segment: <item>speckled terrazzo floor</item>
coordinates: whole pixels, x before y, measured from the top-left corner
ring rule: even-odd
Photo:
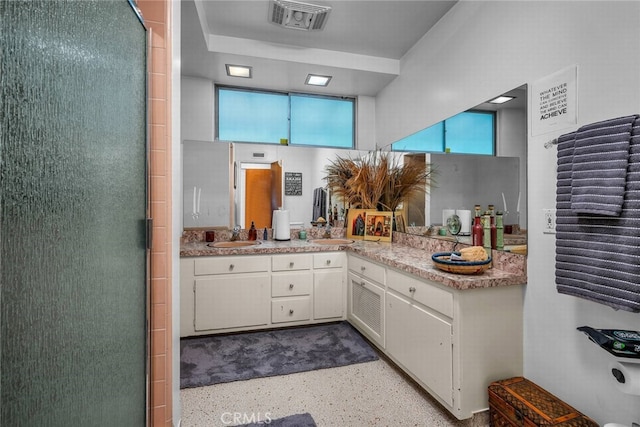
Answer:
[[[210,427],[235,425],[232,421],[235,413],[246,422],[277,418],[305,412],[310,413],[319,427],[411,426],[430,427],[452,426],[461,427],[479,427],[488,425],[488,413],[484,412],[464,421],[458,421],[423,391],[409,381],[384,359],[342,367],[280,376],[227,383],[204,387],[181,390],[182,416],[181,427]]]

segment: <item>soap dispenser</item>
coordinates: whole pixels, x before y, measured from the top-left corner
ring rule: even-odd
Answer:
[[[250,228],[248,232],[248,240],[253,241],[257,240],[257,230],[253,221],[252,222]]]

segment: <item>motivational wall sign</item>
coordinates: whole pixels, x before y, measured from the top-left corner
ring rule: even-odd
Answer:
[[[302,173],[285,172],[285,195],[290,196],[302,196]]]
[[[534,136],[561,129],[577,125],[577,66],[572,66],[539,80],[532,85],[531,98],[532,130],[532,136]]]

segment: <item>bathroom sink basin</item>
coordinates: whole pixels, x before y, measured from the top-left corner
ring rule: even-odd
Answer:
[[[221,242],[216,242],[210,243],[206,246],[217,248],[239,248],[253,246],[261,244],[259,241],[223,241]]]
[[[329,238],[327,239],[318,239],[310,240],[309,242],[314,244],[329,245],[342,245],[354,243],[354,240],[347,239],[333,238]]]

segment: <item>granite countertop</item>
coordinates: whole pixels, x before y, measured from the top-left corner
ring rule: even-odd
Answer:
[[[396,243],[390,243],[358,241],[348,245],[325,245],[317,244],[304,240],[293,239],[289,241],[262,241],[259,245],[240,248],[213,248],[202,242],[189,242],[182,245],[180,253],[180,257],[281,254],[290,253],[308,253],[345,250],[380,263],[431,281],[459,290],[525,284],[527,279],[524,265],[527,261],[521,256],[516,256],[506,253],[494,253],[494,260],[493,267],[478,275],[468,275],[449,273],[436,268],[431,258],[433,252],[424,249]]]

